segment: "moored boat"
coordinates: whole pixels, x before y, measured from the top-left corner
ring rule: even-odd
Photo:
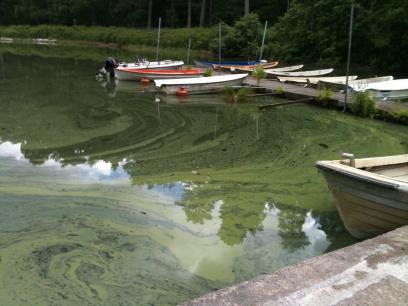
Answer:
[[[398,99],[408,99],[408,79],[396,79],[398,80],[393,80],[375,83],[371,84],[367,86],[367,90],[371,93],[378,99],[384,99],[382,100],[391,99],[389,100]]]
[[[198,60],[194,60],[194,65],[198,68],[213,68],[213,65],[230,66],[246,66],[251,65],[251,66],[263,63],[266,61],[224,61],[220,62],[216,61],[208,61]]]
[[[380,82],[393,80],[393,76],[383,76],[379,77],[376,77],[363,79],[353,80],[349,80],[348,85],[349,88],[355,91],[365,91],[370,84],[376,83]],[[345,82],[338,82],[331,80],[321,80],[320,82],[322,86],[323,86],[329,89],[338,90],[344,90],[345,84]]]
[[[203,72],[197,69],[185,70],[166,70],[148,69],[144,69],[121,67],[117,67],[119,68],[115,68],[115,76],[120,80],[124,80],[128,81],[133,80],[140,80],[145,78],[150,80],[159,79],[165,79],[186,78],[190,78],[202,76]]]
[[[361,239],[369,238],[408,224],[408,154],[403,155],[356,159],[352,154],[344,154],[345,160],[318,161],[315,166],[322,171],[336,201],[337,208],[347,230],[355,237]]]
[[[140,61],[132,63],[119,63],[119,67],[133,68],[146,69],[162,69],[160,70],[176,69],[181,68],[185,62],[181,61],[165,60],[163,61],[152,61],[154,62],[146,61]]]
[[[268,62],[262,63],[255,65],[248,65],[244,66],[238,65],[222,65],[214,64],[213,67],[214,70],[218,70],[228,72],[236,72],[241,73],[252,72],[257,66],[261,66],[263,69],[276,67],[279,63],[280,62],[277,61],[273,62]]]
[[[346,80],[346,76],[323,77],[283,77],[277,76],[278,80],[282,82],[295,83],[299,83],[303,84],[305,83],[309,84],[316,85],[320,82],[334,82],[340,84],[345,84]],[[355,80],[359,77],[357,76],[349,76],[349,80]]]
[[[276,68],[271,69],[271,70],[279,72],[285,71],[286,72],[291,71],[295,71],[300,69],[303,68],[303,65],[294,65],[296,66],[291,66]],[[243,67],[235,68],[235,72],[239,73],[252,72],[253,72],[256,67],[257,66],[253,66],[245,67],[245,66]],[[267,66],[262,65],[263,70],[264,69],[267,69],[272,68]]]
[[[326,75],[331,73],[335,69],[330,68],[329,69],[325,69],[306,71],[296,71],[292,72],[290,71],[275,71],[272,69],[265,69],[265,71],[268,75],[276,77],[280,76],[295,77],[310,77]]]
[[[231,75],[223,75],[207,77],[182,79],[162,80],[154,80],[156,87],[157,91],[164,94],[177,94],[181,89],[188,94],[198,94],[219,92],[223,91],[225,87],[230,86],[237,86],[241,85],[243,81],[249,74],[235,74]]]

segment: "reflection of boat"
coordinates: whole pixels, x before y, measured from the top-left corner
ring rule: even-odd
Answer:
[[[137,82],[136,82],[116,81],[116,83],[115,92],[134,93],[153,92],[155,91],[153,87],[148,85],[137,83],[139,82]]]
[[[155,80],[156,89],[161,93],[168,94],[177,94],[178,91],[182,89],[186,91],[191,94],[199,94],[215,92],[219,92],[223,91],[225,87],[230,86],[237,86],[241,85],[244,79],[249,74],[236,74],[234,75],[223,75],[207,77],[197,78],[180,79],[166,80]]]
[[[308,77],[319,76],[329,74],[335,69],[329,68],[329,69],[325,69],[308,71],[286,72],[285,71],[277,72],[272,69],[266,69],[265,71],[268,75],[277,76],[285,76],[290,77],[288,76],[295,77]]]
[[[223,96],[218,94],[208,94],[204,96],[202,95],[194,95],[187,97],[181,97],[174,95],[158,95],[157,98],[160,102],[165,103],[165,105],[180,105],[199,106],[220,105],[224,105],[226,104],[225,100]]]
[[[184,63],[183,61],[163,60],[165,61],[153,62],[147,61],[143,61],[132,63],[120,63],[119,66],[120,67],[134,68],[145,69],[174,69],[181,68]]]
[[[348,84],[349,88],[353,89],[355,91],[362,91],[366,90],[369,85],[373,83],[381,82],[386,81],[393,80],[393,76],[381,76],[383,77],[378,77],[370,78],[355,80],[350,80]],[[326,80],[324,81],[320,81],[322,86],[332,89],[337,90],[344,90],[344,83],[334,82],[336,81],[330,80]]]
[[[278,76],[279,81],[283,82],[294,83],[309,83],[315,85],[319,83],[320,82],[334,82],[338,84],[345,84],[346,82],[346,76],[323,77],[282,77]],[[349,80],[355,80],[359,77],[357,76],[349,76]]]
[[[354,237],[362,239],[383,233],[408,224],[408,155],[390,156],[373,158],[357,159],[351,154],[343,154],[349,160],[320,161],[315,165],[322,171],[331,190],[336,200],[337,208],[347,229]]]
[[[139,80],[144,78],[151,79],[166,79],[185,78],[189,78],[198,77],[204,73],[199,70],[195,69],[185,70],[168,70],[148,69],[144,69],[121,67],[117,67],[119,68],[115,68],[115,74],[118,80]]]
[[[375,83],[371,84],[367,86],[367,91],[373,94],[376,98],[381,99],[404,99],[408,98],[408,79],[400,79],[396,80],[393,80]]]
[[[228,65],[233,66],[241,66],[256,65],[264,62],[262,61],[224,61],[220,62],[216,61],[202,61],[194,60],[194,63],[196,67],[201,68],[213,68],[213,65],[219,65],[224,66]]]

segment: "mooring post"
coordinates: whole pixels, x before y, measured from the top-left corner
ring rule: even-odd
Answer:
[[[352,34],[353,27],[354,9],[354,1],[351,6],[350,20],[349,33],[348,51],[347,64],[346,78],[345,89],[344,110],[343,108],[344,113],[345,112],[347,108],[348,90],[349,77],[350,63],[351,54]]]
[[[158,32],[157,43],[156,58],[157,63],[159,59],[159,53],[160,43],[160,39],[161,23],[161,17],[159,17],[158,26]]]
[[[259,62],[261,62],[263,53],[264,46],[266,34],[268,21],[266,21],[265,24],[263,35],[262,43],[261,48]]]

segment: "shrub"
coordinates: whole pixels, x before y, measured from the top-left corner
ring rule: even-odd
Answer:
[[[205,70],[204,75],[205,77],[209,77],[213,75],[213,70],[209,68]]]
[[[230,103],[234,103],[244,101],[252,91],[252,89],[248,87],[242,87],[236,92],[234,88],[232,87],[225,87],[224,92],[224,96],[226,101]]]
[[[358,92],[353,95],[352,103],[351,105],[351,109],[352,113],[371,118],[375,115],[376,109],[375,100],[373,96],[367,91],[363,92]]]
[[[264,70],[261,65],[258,65],[254,70],[252,74],[252,75],[257,81],[257,82],[258,87],[260,83],[260,80],[266,78],[267,74]]]
[[[279,95],[283,95],[285,93],[285,89],[284,86],[280,85],[276,87],[275,92]]]
[[[393,112],[392,113],[393,119],[394,119],[399,122],[406,124],[408,124],[408,110],[400,106]]]
[[[321,103],[325,106],[327,106],[330,101],[331,101],[334,94],[331,90],[326,88],[322,88],[319,92],[318,96],[317,97],[317,101]]]

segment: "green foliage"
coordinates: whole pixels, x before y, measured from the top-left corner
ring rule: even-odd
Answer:
[[[243,101],[248,97],[248,95],[252,93],[252,89],[248,87],[242,87],[237,91],[232,87],[225,87],[224,90],[224,96],[226,101],[230,103],[242,102]]]
[[[209,68],[205,70],[204,75],[205,77],[209,77],[213,75],[213,70]]]
[[[265,79],[267,77],[267,73],[264,70],[261,65],[257,65],[257,66],[254,70],[252,74],[252,75],[257,81],[258,87],[261,79]]]
[[[60,40],[73,41],[88,41],[108,43],[114,43],[122,45],[128,45],[132,44],[136,45],[155,46],[157,38],[157,31],[150,31],[138,29],[115,27],[96,27],[74,26],[41,25],[35,26],[18,25],[16,26],[0,27],[0,37],[29,38],[52,38]],[[194,44],[194,49],[207,49],[211,38],[214,32],[214,28],[195,28],[193,29],[163,29],[161,33],[161,39],[160,43],[162,47],[166,47],[187,48],[188,42],[188,38],[191,37]]]
[[[367,91],[365,92],[358,92],[353,95],[353,101],[351,105],[351,111],[356,114],[360,115],[364,117],[368,117],[372,118],[375,114],[376,110],[375,100],[373,96]]]
[[[332,98],[334,94],[331,90],[326,88],[322,88],[319,92],[319,93],[317,97],[317,101],[321,103],[325,106],[327,106],[327,105]]]
[[[406,124],[408,124],[408,110],[405,108],[401,106],[400,106],[393,112],[392,113],[393,119],[394,119],[399,122]]]
[[[291,1],[291,8],[269,31],[268,52],[275,57],[288,62],[325,60],[333,65],[342,64],[346,61],[347,54],[348,34],[350,15],[350,7],[352,0],[341,1],[335,0],[310,0],[306,1]],[[408,25],[408,1],[391,0],[389,1],[359,1],[356,6],[353,27],[352,61],[361,65],[369,65],[373,68],[381,69],[383,73],[400,73],[408,70],[408,57],[404,55],[408,49],[408,36],[406,32]]]
[[[285,92],[285,88],[281,85],[280,85],[276,87],[275,92],[279,95],[283,95]]]
[[[222,55],[229,57],[241,57],[249,59],[254,59],[257,55],[260,44],[262,28],[257,14],[250,14],[244,17],[243,17],[235,22],[234,26],[223,25],[222,46]],[[216,34],[210,44],[210,48],[214,54],[218,54],[219,43],[218,34]]]

